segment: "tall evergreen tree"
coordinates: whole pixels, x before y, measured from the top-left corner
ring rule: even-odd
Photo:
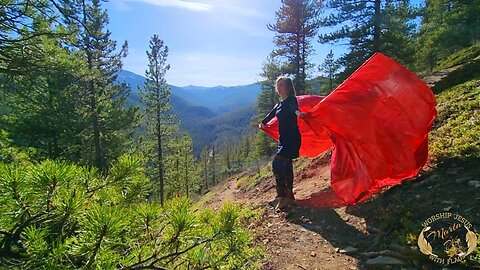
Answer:
[[[181,196],[192,197],[198,192],[199,186],[197,179],[197,170],[193,153],[192,139],[187,133],[183,133],[173,140],[170,141],[168,147],[170,149],[169,153],[165,158],[165,192],[167,199],[176,196]]]
[[[278,76],[282,74],[281,68],[281,64],[272,52],[267,58],[267,59],[263,64],[262,71],[259,75],[265,79],[260,82],[261,91],[257,100],[257,115],[253,119],[255,127],[263,119],[278,101],[278,95],[275,90],[275,82]],[[257,130],[258,134],[255,136],[254,143],[254,147],[257,155],[261,157],[270,155],[274,152],[275,143],[264,133]]]
[[[214,185],[216,184],[218,179],[216,178],[217,172],[217,163],[216,158],[217,152],[215,148],[215,144],[213,144],[210,153],[211,168],[212,178],[212,182]]]
[[[415,41],[417,33],[417,26],[414,19],[420,14],[418,8],[412,7],[407,0],[400,1],[396,0],[386,0],[384,7],[382,10],[382,16],[381,30],[382,28],[380,50],[382,52],[408,67],[413,68],[415,61],[415,54],[417,50],[415,46]]]
[[[0,115],[0,125],[5,126],[8,130],[14,144],[35,149],[32,156],[35,160],[60,158],[77,161],[79,157],[75,153],[82,142],[77,141],[78,125],[80,116],[76,110],[77,83],[79,75],[78,70],[85,66],[81,58],[71,53],[63,45],[68,37],[61,24],[56,20],[49,2],[41,3],[37,1],[26,2],[19,1],[5,5],[5,13],[0,13],[0,89],[4,90],[0,103],[0,108],[5,108]]]
[[[264,118],[273,107],[279,100],[278,95],[275,90],[275,84],[276,80],[282,73],[282,69],[281,64],[278,59],[271,53],[267,58],[262,67],[262,71],[260,74],[260,76],[265,79],[260,82],[261,91],[258,98],[257,103],[257,117],[255,117],[254,121],[257,122]]]
[[[165,164],[164,160],[166,151],[165,147],[173,132],[172,128],[174,125],[172,116],[167,113],[172,109],[169,102],[170,92],[170,88],[166,82],[165,75],[171,66],[167,62],[168,52],[168,48],[158,35],[153,35],[150,41],[149,51],[147,51],[147,55],[149,63],[145,74],[146,78],[144,89],[141,89],[141,99],[145,106],[145,118],[148,128],[147,136],[152,140],[153,144],[152,153],[150,156],[152,166],[153,174],[159,185],[159,190],[160,200],[163,205],[165,198]]]
[[[125,108],[125,101],[130,89],[125,85],[115,83],[118,74],[122,67],[122,59],[127,53],[127,42],[123,44],[120,51],[116,51],[116,42],[110,38],[111,32],[105,29],[108,23],[108,17],[106,11],[102,9],[100,0],[75,0],[73,1],[64,1],[66,10],[72,14],[72,20],[68,20],[70,27],[76,34],[70,45],[86,62],[86,67],[81,79],[82,91],[79,98],[79,109],[83,114],[85,120],[83,131],[81,135],[86,147],[82,148],[85,162],[94,165],[103,170],[107,169],[109,162],[119,156],[126,147],[134,129],[137,107]]]
[[[183,180],[182,182],[185,188],[185,193],[187,197],[193,196],[197,192],[199,188],[197,178],[198,178],[195,160],[193,154],[193,142],[191,138],[188,134],[184,133],[182,134],[180,141],[181,148],[180,152],[183,168],[182,167],[183,172],[182,176]]]
[[[79,157],[77,153],[81,142],[77,140],[78,124],[81,118],[75,109],[76,86],[77,78],[74,70],[82,64],[67,55],[65,51],[54,44],[49,44],[54,47],[47,49],[56,54],[51,57],[52,62],[49,61],[55,68],[36,76],[19,77],[15,78],[17,90],[8,94],[9,115],[5,122],[16,144],[27,147],[32,147],[36,149],[33,158],[38,160],[47,159],[56,159],[60,158],[74,161],[78,161]],[[38,46],[49,46],[44,43]],[[58,58],[64,58],[65,62]]]
[[[34,73],[38,73],[50,67],[48,63],[45,63],[45,48],[38,43],[40,37],[61,38],[65,38],[68,34],[63,27],[52,27],[52,23],[61,26],[59,19],[60,9],[57,9],[56,1],[52,0],[48,1],[38,0],[13,0],[0,0],[0,76],[30,75]]]
[[[480,39],[480,9],[480,0],[463,1],[459,0],[426,0],[422,15],[422,22],[420,27],[419,50],[418,64],[419,69],[425,69],[431,71],[438,61],[456,51],[474,44]]]
[[[415,13],[410,7],[407,0],[329,0],[328,5],[332,12],[327,16],[321,20],[321,26],[330,29],[338,29],[329,33],[319,35],[319,43],[344,42],[345,40],[349,47],[349,52],[340,58],[340,62],[345,68],[341,75],[341,79],[345,79],[350,74],[375,52],[384,52],[402,62],[405,55],[396,55],[396,51],[392,47],[398,48],[408,46],[409,44],[399,44],[398,42],[405,42],[405,37],[411,37],[411,20],[414,19]],[[403,12],[395,12],[397,7],[401,7]]]
[[[335,61],[334,55],[332,50],[330,50],[330,51],[327,55],[323,63],[319,66],[319,70],[325,74],[328,79],[328,87],[329,93],[333,91],[335,82],[336,82],[337,74],[340,68],[340,66],[336,60]]]
[[[274,44],[279,48],[273,53],[283,58],[282,73],[294,75],[294,84],[298,94],[308,93],[306,80],[308,76],[308,71],[311,66],[308,57],[312,54],[313,50],[311,44],[311,39],[316,35],[318,27],[318,21],[317,19],[320,6],[319,2],[314,0],[282,0],[282,6],[276,13],[276,24],[268,24],[268,29],[275,32]]]
[[[204,147],[202,150],[200,157],[200,162],[202,166],[202,174],[203,182],[202,186],[204,191],[207,192],[209,188],[209,180],[208,182],[209,171],[208,167],[209,161],[209,153],[208,148]]]

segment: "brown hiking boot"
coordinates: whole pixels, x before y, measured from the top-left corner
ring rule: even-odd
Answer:
[[[268,202],[268,205],[274,208],[276,208],[276,207],[278,204],[281,197],[277,197],[279,196],[275,197],[276,198]]]
[[[295,201],[295,199],[294,194],[292,190],[288,190],[287,188],[286,193],[286,197],[294,201]]]
[[[295,204],[294,200],[290,199],[292,198],[280,197],[278,200],[278,202],[275,207],[275,209],[279,209],[282,210],[290,206]]]

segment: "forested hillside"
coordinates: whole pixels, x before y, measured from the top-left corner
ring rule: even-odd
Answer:
[[[198,155],[203,148],[208,148],[215,144],[221,144],[225,137],[234,140],[239,140],[250,129],[251,119],[255,112],[254,103],[256,102],[260,89],[258,84],[251,84],[251,85],[228,87],[221,86],[213,87],[208,87],[186,86],[187,87],[170,86],[171,91],[170,102],[172,106],[172,112],[179,117],[181,130],[185,131],[192,137],[195,155]],[[127,98],[127,105],[131,106],[135,105],[142,106],[141,100],[138,92],[143,86],[145,78],[129,71],[122,70],[119,74],[117,81],[125,83],[132,89]]]

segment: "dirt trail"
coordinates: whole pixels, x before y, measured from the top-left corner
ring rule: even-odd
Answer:
[[[372,236],[368,233],[365,220],[361,217],[349,214],[346,206],[342,205],[341,200],[330,190],[330,156],[326,155],[312,160],[304,169],[296,170],[294,186],[294,191],[298,204],[283,211],[275,210],[268,206],[267,202],[275,197],[274,178],[270,177],[251,191],[245,191],[237,189],[237,179],[232,179],[212,191],[215,195],[205,204],[216,209],[225,201],[232,201],[236,203],[252,205],[266,210],[262,222],[253,228],[259,244],[263,245],[267,254],[262,269],[352,269],[350,270],[363,268],[359,256],[360,251],[365,251],[374,240]],[[310,198],[312,194],[314,198]]]

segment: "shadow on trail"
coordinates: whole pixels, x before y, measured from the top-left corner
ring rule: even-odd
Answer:
[[[314,194],[308,199],[302,200],[298,200],[296,205],[285,210],[289,221],[299,225],[306,229],[318,234],[339,251],[348,247],[352,247],[358,250],[352,253],[347,253],[348,255],[357,259],[359,263],[355,266],[363,269],[360,253],[370,249],[370,245],[374,242],[374,238],[368,234],[358,230],[355,226],[351,225],[348,220],[344,220],[333,208],[345,206],[345,204],[329,187]]]
[[[458,213],[472,223],[476,232],[480,232],[480,212],[478,208],[480,201],[480,159],[476,158],[469,159],[450,159],[442,161],[434,168],[422,173],[414,179],[404,181],[402,184],[392,187],[364,202],[354,206],[347,206],[344,212],[364,220],[367,229],[370,233],[360,231],[350,224],[352,221],[345,220],[333,209],[347,205],[337,196],[330,187],[315,193],[308,199],[298,201],[298,205],[287,210],[289,220],[303,227],[320,235],[335,247],[343,249],[349,246],[356,247],[358,251],[349,255],[359,259],[359,268],[364,269],[366,258],[359,255],[364,252],[389,250],[395,246],[405,250],[414,251],[407,259],[407,267],[436,269],[441,266],[430,261],[428,257],[417,251],[417,238],[422,228],[422,222],[437,213],[445,212]],[[469,266],[458,264],[449,266],[449,269],[480,268],[480,261],[476,260],[466,261]]]
[[[328,187],[318,192],[314,193],[307,199],[300,200],[296,200],[296,203],[301,206],[315,208],[335,208],[340,207],[348,205],[335,193],[331,187]]]
[[[378,241],[382,244],[381,249],[387,249],[397,246],[406,249],[417,249],[417,238],[423,228],[422,223],[430,217],[438,213],[448,212],[461,215],[472,224],[474,229],[478,234],[480,230],[480,212],[477,208],[480,204],[480,158],[450,158],[438,162],[436,167],[422,173],[414,179],[408,180],[381,193],[367,202],[354,206],[346,207],[346,213],[365,218],[366,225],[378,229]],[[416,267],[425,267],[429,269],[441,269],[441,265],[431,262],[426,255],[417,252],[410,257],[416,261]],[[460,264],[449,265],[447,269],[480,269],[480,261],[478,258],[473,260],[467,260],[464,265]],[[441,255],[442,246],[435,247],[434,251]]]

